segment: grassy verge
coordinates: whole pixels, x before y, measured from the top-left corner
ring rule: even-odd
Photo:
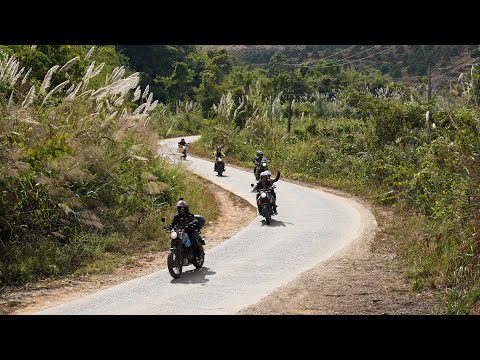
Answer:
[[[119,207],[113,208],[92,209],[88,212],[76,208],[78,214],[84,214],[83,225],[78,222],[78,229],[67,237],[58,231],[52,237],[51,232],[34,234],[19,241],[4,242],[2,248],[2,263],[0,267],[1,280],[4,285],[20,284],[47,277],[54,278],[73,273],[110,273],[114,268],[132,262],[132,257],[151,251],[163,251],[169,248],[169,239],[163,228],[162,216],[169,222],[176,212],[175,203],[180,196],[189,202],[191,210],[211,221],[216,219],[218,212],[215,196],[208,188],[203,180],[197,176],[181,172],[182,179],[176,182],[177,189],[170,205],[165,204],[157,209],[153,207],[147,211],[134,212],[126,216],[116,216],[123,210]]]

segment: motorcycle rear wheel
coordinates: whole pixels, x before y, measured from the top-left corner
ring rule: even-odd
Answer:
[[[167,265],[170,275],[175,279],[180,278],[182,273],[183,268],[181,259],[178,259],[175,255],[174,257],[174,253],[170,252],[167,258]]]
[[[198,269],[198,268],[202,268],[204,263],[204,254],[202,254],[202,255],[192,260],[192,264]]]

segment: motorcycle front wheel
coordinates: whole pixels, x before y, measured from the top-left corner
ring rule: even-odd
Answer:
[[[271,216],[270,209],[268,205],[264,205],[263,211],[267,225],[269,225],[271,221]]]
[[[182,259],[177,257],[173,252],[170,252],[167,258],[167,265],[170,275],[175,279],[180,278],[183,268],[182,263]]]

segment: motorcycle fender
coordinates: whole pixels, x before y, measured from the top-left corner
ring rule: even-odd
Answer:
[[[268,205],[266,204],[264,204],[262,208],[262,215],[265,216],[265,212],[268,211],[267,208]]]
[[[178,257],[182,256],[181,255],[181,253],[180,249],[176,248],[177,247],[173,247],[170,249],[173,254]]]

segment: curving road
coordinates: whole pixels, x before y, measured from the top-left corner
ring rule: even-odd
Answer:
[[[276,183],[279,215],[273,217],[271,225],[266,225],[260,215],[230,239],[206,252],[204,268],[198,270],[191,266],[185,267],[181,279],[173,280],[166,269],[112,287],[73,301],[43,310],[36,314],[233,314],[244,307],[255,303],[279,287],[294,279],[300,274],[336,253],[350,243],[372,231],[373,215],[361,205],[350,200],[318,190],[301,186],[280,180]],[[186,161],[182,161],[190,170],[247,200],[254,204],[255,195],[251,191],[250,185],[255,179],[252,171],[247,172],[227,166],[223,177],[217,177],[213,170],[213,162],[188,156]],[[179,139],[163,140],[158,152],[179,162],[179,155],[174,153]],[[198,137],[185,137],[186,141],[193,141]],[[188,193],[185,198],[188,202]]]

